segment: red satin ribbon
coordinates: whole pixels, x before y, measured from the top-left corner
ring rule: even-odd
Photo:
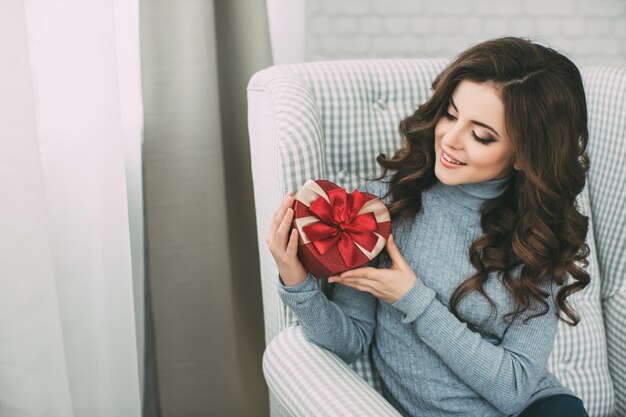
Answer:
[[[320,220],[302,228],[317,250],[322,255],[337,245],[340,254],[346,265],[350,268],[357,262],[358,254],[363,252],[355,245],[355,242],[371,252],[378,241],[378,236],[371,232],[379,229],[374,213],[370,212],[357,215],[367,200],[356,188],[348,197],[345,189],[339,188],[327,192],[330,202],[321,196],[315,199],[309,208]]]

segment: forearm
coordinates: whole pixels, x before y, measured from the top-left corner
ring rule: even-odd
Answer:
[[[351,316],[346,313],[339,304],[328,299],[318,286],[316,280],[312,275],[308,274],[304,282],[292,287],[286,287],[282,282],[278,282],[278,289],[281,300],[294,311],[302,328],[304,337],[311,342],[336,354],[346,363],[350,363],[366,353],[373,335],[375,317],[373,313],[375,309],[375,301],[370,294],[355,290],[342,292],[341,302],[354,306],[361,306],[357,309],[349,309]]]
[[[480,334],[469,329],[466,324],[458,320],[447,307],[435,298],[435,292],[419,281],[406,295],[391,305],[405,313],[401,322],[411,324],[412,328],[422,341],[435,351],[450,368],[473,389],[505,414],[512,414],[527,401],[534,392],[538,383],[545,374],[545,370],[554,335],[549,326],[542,331],[529,328],[525,340],[512,340],[505,346],[497,346],[482,338]]]

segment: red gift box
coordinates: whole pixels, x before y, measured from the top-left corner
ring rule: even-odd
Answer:
[[[298,257],[305,269],[318,279],[359,267],[376,257],[384,248],[390,232],[391,221],[387,206],[376,196],[356,189],[350,194],[343,188],[329,181],[309,179],[295,195],[293,227],[297,228],[299,233]]]

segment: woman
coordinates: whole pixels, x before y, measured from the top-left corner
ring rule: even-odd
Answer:
[[[587,416],[582,401],[546,370],[559,319],[576,326],[580,318],[565,302],[570,295],[583,289],[591,280],[585,270],[589,249],[585,242],[589,219],[578,211],[574,202],[584,185],[589,163],[585,152],[588,135],[585,93],[579,71],[569,59],[551,49],[522,38],[506,37],[478,43],[457,56],[434,80],[432,96],[399,125],[405,142],[391,159],[379,154],[377,160],[384,170],[381,176],[358,188],[377,195],[387,204],[393,222],[385,252],[366,265],[327,279],[335,284],[330,301],[319,289],[313,276],[305,270],[297,258],[298,230],[291,230],[293,197],[289,192],[276,212],[266,238],[280,273],[278,289],[281,299],[295,311],[306,339],[337,354],[348,364],[369,351],[383,383],[383,394],[404,416]]]

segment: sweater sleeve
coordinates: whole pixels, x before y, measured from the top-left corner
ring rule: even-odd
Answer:
[[[279,278],[278,290],[281,300],[294,311],[302,328],[305,339],[314,344],[335,353],[348,365],[367,352],[373,336],[376,320],[377,299],[369,293],[340,285],[333,285],[331,300],[319,288],[315,278],[309,273],[304,281],[295,286],[286,287]]]
[[[504,414],[510,415],[520,411],[534,393],[541,379],[546,376],[548,360],[552,349],[558,325],[553,296],[547,298],[549,310],[545,315],[533,318],[524,325],[521,321],[533,313],[527,311],[508,326],[499,345],[495,345],[482,338],[481,334],[468,328],[467,324],[458,320],[450,310],[435,297],[435,291],[424,284],[419,278],[410,291],[391,305],[404,313],[402,323],[409,324],[421,340],[434,350],[452,371],[456,373],[462,380]],[[552,289],[552,295],[557,287],[556,284]]]
[[[364,354],[368,352],[373,336],[376,320],[376,310],[378,301],[372,294],[341,285],[333,285],[329,299],[320,289],[314,276],[309,273],[304,281],[294,286],[285,286],[279,276],[278,292],[282,302],[291,308],[297,317],[305,338],[310,342],[337,354],[343,361],[349,364]],[[370,184],[363,183],[357,188],[380,196],[381,188],[374,183]],[[363,266],[377,267],[379,262],[380,254]]]

